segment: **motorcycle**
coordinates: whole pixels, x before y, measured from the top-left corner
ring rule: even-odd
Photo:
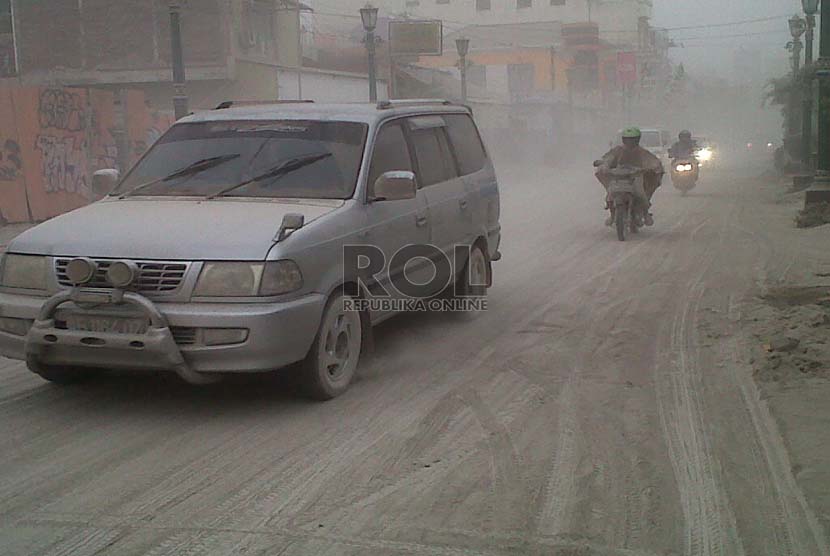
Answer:
[[[616,229],[619,241],[626,241],[626,233],[636,234],[645,224],[646,209],[638,199],[637,191],[643,188],[642,184],[644,169],[628,166],[620,166],[606,171],[610,181],[607,190],[610,201],[609,206],[611,213],[611,219]],[[603,162],[599,160],[594,163],[595,168],[602,166]]]
[[[674,158],[671,165],[671,174],[672,182],[675,188],[681,191],[684,196],[690,191],[696,187],[699,177],[699,164],[696,158],[692,157],[686,158]]]

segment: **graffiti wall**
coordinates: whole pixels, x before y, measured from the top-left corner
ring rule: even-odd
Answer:
[[[141,91],[130,91],[125,96],[122,123],[118,122],[115,96],[112,92],[92,89],[50,88],[0,89],[0,223],[41,221],[82,206],[94,200],[91,185],[92,172],[105,168],[117,168],[120,159],[131,165],[158,136],[172,124],[172,117],[152,110],[147,104]],[[116,139],[119,129],[129,138],[125,145],[129,152],[120,154]]]

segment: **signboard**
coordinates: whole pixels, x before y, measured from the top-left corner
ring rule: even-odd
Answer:
[[[442,20],[391,20],[389,24],[389,31],[390,51],[392,56],[441,56],[443,52],[443,43]]]
[[[619,52],[617,58],[617,80],[620,85],[630,85],[636,83],[637,79],[637,60],[636,53],[632,52]]]

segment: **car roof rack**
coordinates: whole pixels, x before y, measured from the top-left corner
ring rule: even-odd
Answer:
[[[238,106],[274,105],[275,104],[299,104],[314,103],[314,100],[272,100],[250,101],[237,101],[230,100],[219,103],[214,110],[223,110]]]
[[[456,104],[451,101],[446,99],[402,99],[398,100],[385,100],[378,102],[377,109],[384,110],[409,106],[423,106],[436,105],[451,106]]]

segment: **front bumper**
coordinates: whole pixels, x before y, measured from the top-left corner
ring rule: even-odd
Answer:
[[[82,314],[87,311],[79,290],[60,293],[48,299],[0,292],[0,316],[35,321],[26,337],[0,332],[0,354],[9,358],[26,360],[30,367],[41,365],[55,365],[132,370],[161,370],[174,371],[190,382],[200,382],[202,373],[245,373],[271,371],[302,360],[306,355],[317,332],[325,301],[324,295],[312,294],[291,301],[254,303],[155,303],[138,294],[109,291],[109,302],[102,304],[109,310],[131,318],[142,313],[151,324],[144,334],[125,334],[90,332],[57,328],[54,316],[58,310]],[[177,345],[171,328],[215,328],[248,330],[247,338],[243,343],[221,346]]]

